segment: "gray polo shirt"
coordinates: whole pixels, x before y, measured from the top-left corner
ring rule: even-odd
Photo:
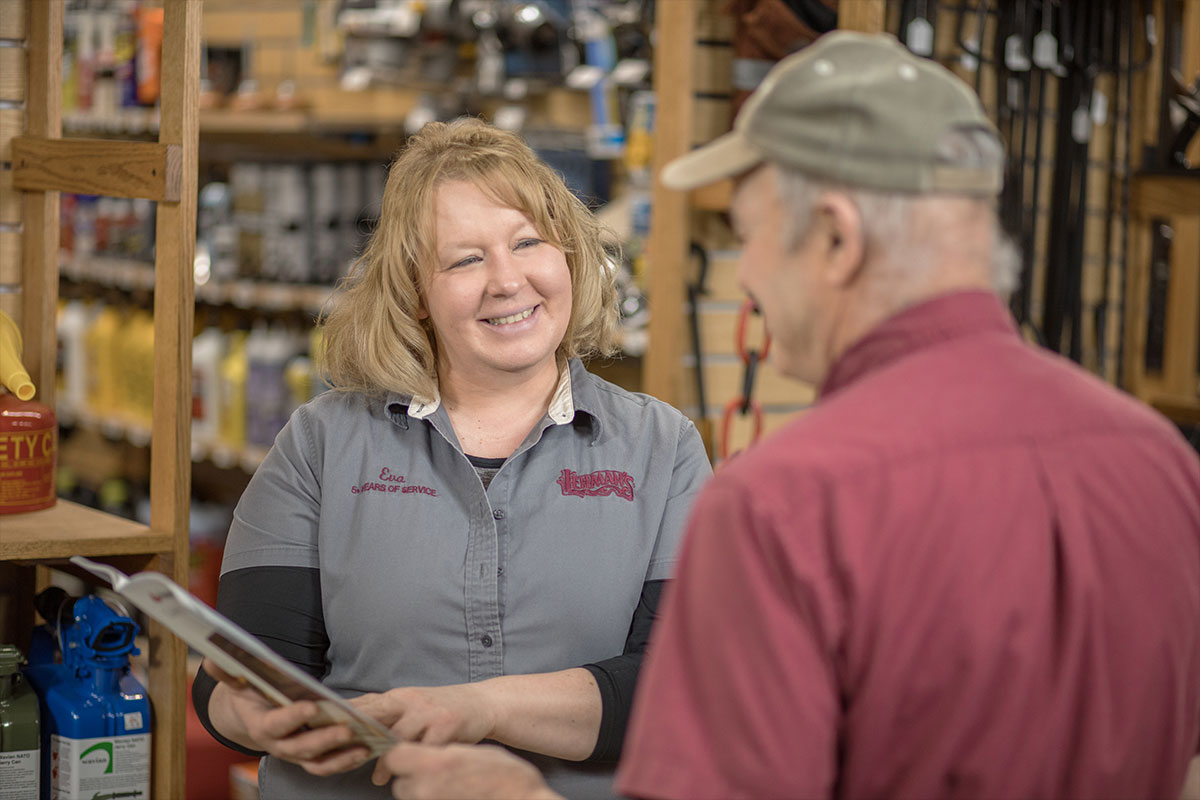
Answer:
[[[460,446],[439,400],[391,396],[383,401],[352,393],[327,392],[295,411],[240,500],[226,545],[222,573],[247,567],[290,566],[319,569],[330,669],[323,682],[346,697],[406,685],[442,685],[575,667],[621,654],[644,581],[669,578],[689,507],[711,470],[699,435],[685,415],[648,396],[629,392],[589,374],[578,360],[571,360],[547,414],[500,469],[486,490]],[[332,779],[320,779],[268,756],[259,775],[264,798],[390,796],[369,785],[370,767]],[[553,787],[571,798],[611,796],[611,767],[538,759]]]

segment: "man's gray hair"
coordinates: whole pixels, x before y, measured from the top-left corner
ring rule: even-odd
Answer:
[[[783,232],[785,247],[793,247],[803,240],[812,221],[813,210],[822,194],[833,190],[850,198],[861,214],[867,255],[895,280],[919,279],[920,271],[938,256],[972,258],[989,265],[992,288],[1003,296],[1016,289],[1021,265],[1019,252],[1001,226],[992,200],[946,194],[923,195],[849,187],[812,178],[799,171],[776,165],[780,199],[789,211],[789,223]],[[992,134],[978,128],[964,128],[945,134],[937,145],[940,164],[953,167],[991,167],[1004,164],[1004,149]],[[985,211],[991,222],[990,242],[982,242],[965,239],[960,226],[953,223],[965,213],[977,214]]]

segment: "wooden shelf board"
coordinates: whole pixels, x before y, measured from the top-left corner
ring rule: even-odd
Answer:
[[[1200,169],[1194,169],[1186,172],[1174,173],[1140,173],[1133,176],[1131,206],[1134,214],[1146,219],[1155,216],[1196,215],[1200,206]]]
[[[286,133],[306,130],[310,124],[309,115],[300,110],[280,111],[267,110],[245,111],[234,111],[222,109],[205,109],[198,114],[201,132],[225,132]]]
[[[144,525],[61,499],[52,508],[33,512],[0,516],[0,561],[62,559],[72,555],[97,556],[161,553],[170,552],[173,547],[173,536],[154,532]]]
[[[404,116],[408,109],[387,108],[378,109],[367,106],[351,109],[258,110],[240,111],[224,109],[207,109],[200,112],[200,129],[203,134],[269,133],[282,134],[305,133],[380,132],[403,130]]]
[[[1200,425],[1200,396],[1193,398],[1154,397],[1150,404],[1161,413],[1176,422],[1194,425]]]
[[[230,281],[212,281],[194,286],[194,299],[200,303],[219,304],[229,303],[239,308],[259,308],[267,310],[302,310],[316,312],[321,310],[334,292],[333,285],[282,283],[238,279]],[[155,268],[153,264],[135,260],[102,256],[74,257],[60,262],[60,275],[70,280],[80,282],[92,282],[126,291],[141,290],[153,290],[155,283]]]
[[[143,198],[159,201],[179,202],[181,188],[181,148],[177,145],[138,141],[121,141],[102,139],[21,136],[12,139],[13,184],[16,189],[46,192],[59,191],[120,197]]]

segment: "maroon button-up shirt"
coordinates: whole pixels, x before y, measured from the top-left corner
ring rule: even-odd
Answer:
[[[1200,461],[1166,420],[1068,362],[1022,342],[1002,305],[987,292],[951,294],[908,309],[880,325],[838,359],[812,411],[717,472],[694,509],[679,566],[642,675],[617,787],[623,794],[653,798],[908,797],[1175,798],[1200,735]]]

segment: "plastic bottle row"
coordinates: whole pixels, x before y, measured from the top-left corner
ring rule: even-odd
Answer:
[[[258,322],[250,330],[226,330],[208,326],[193,341],[193,381],[192,436],[195,448],[218,448],[231,452],[236,462],[241,450],[268,448],[294,408],[326,388],[315,372],[309,353],[316,351],[318,331],[305,331]],[[62,421],[87,420],[140,444],[148,443],[153,411],[153,318],[149,309],[74,300],[60,304],[58,315],[59,364],[57,413]]]
[[[120,111],[154,106],[159,99],[161,80],[161,50],[163,35],[164,11],[162,5],[134,0],[113,0],[103,3],[74,0],[68,6],[64,19],[64,43],[62,61],[62,110],[68,121],[76,114],[86,114],[92,122],[114,121],[120,118]]]
[[[155,202],[143,199],[115,198],[63,193],[60,200],[60,253],[65,260],[84,261],[95,256],[129,259],[148,262],[153,260],[156,230]]]
[[[197,278],[201,278],[201,263],[206,265],[208,274],[215,280],[250,279],[304,283],[331,283],[343,276],[362,248],[377,219],[386,175],[384,164],[371,162],[296,164],[236,162],[230,166],[228,181],[210,181],[200,190],[197,233]]]
[[[328,285],[342,277],[360,252],[376,222],[386,174],[384,166],[373,162],[318,163],[309,165],[236,162],[229,167],[229,181],[210,181],[201,188],[198,199],[197,240],[194,270],[197,285],[245,280]],[[63,194],[60,203],[60,250],[64,262],[85,263],[94,258],[125,259],[148,262],[154,259],[155,231],[155,204],[149,200]]]

